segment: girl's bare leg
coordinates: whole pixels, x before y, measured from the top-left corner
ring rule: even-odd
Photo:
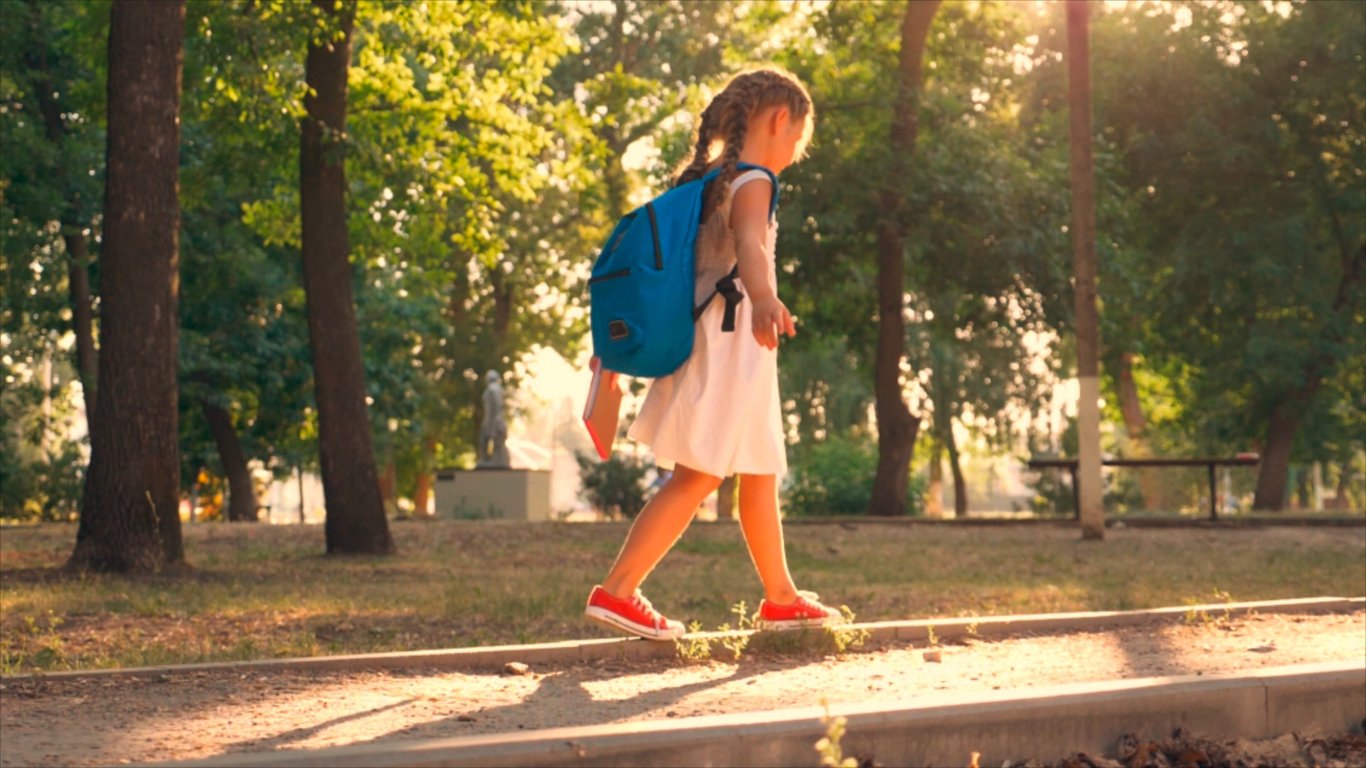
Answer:
[[[783,535],[778,509],[776,476],[772,475],[741,475],[739,479],[739,497],[741,527],[750,553],[763,585],[766,599],[771,603],[782,605],[791,604],[797,597],[797,592],[786,561]]]
[[[700,504],[719,486],[722,479],[678,465],[674,473],[636,518],[617,558],[602,586],[609,594],[619,598],[628,598],[640,585],[687,528]]]

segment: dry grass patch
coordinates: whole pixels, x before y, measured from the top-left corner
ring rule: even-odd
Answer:
[[[74,543],[74,525],[0,529],[0,672],[18,672],[306,655],[395,651],[558,640],[605,634],[579,617],[588,591],[607,570],[624,536],[624,524],[527,524],[487,521],[394,522],[398,557],[324,557],[321,527],[211,524],[186,526],[186,549],[193,573],[179,577],[64,576],[56,573]],[[790,564],[801,588],[816,590],[826,602],[850,605],[861,621],[1085,610],[1118,610],[1180,605],[1224,589],[1236,600],[1366,594],[1366,528],[1134,529],[1111,531],[1104,543],[1081,542],[1075,530],[1064,526],[972,527],[836,524],[788,526]],[[713,628],[732,619],[729,608],[742,600],[755,605],[762,593],[736,524],[694,524],[646,585],[647,595],[667,615]]]

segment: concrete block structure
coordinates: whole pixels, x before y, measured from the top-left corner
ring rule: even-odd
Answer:
[[[477,470],[445,469],[437,471],[434,487],[435,515],[441,519],[496,519],[540,521],[550,520],[550,472],[541,470],[482,468]]]

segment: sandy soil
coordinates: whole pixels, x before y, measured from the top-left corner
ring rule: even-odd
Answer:
[[[904,702],[934,692],[1013,689],[1089,680],[1234,672],[1296,663],[1366,659],[1366,611],[1349,614],[1309,616],[1256,615],[1237,619],[1231,624],[1161,624],[1110,631],[971,642],[941,647],[942,661],[927,661],[924,647],[889,645],[835,659],[743,657],[738,663],[609,662],[530,670],[526,675],[424,671],[340,673],[173,674],[158,680],[113,680],[31,684],[10,682],[0,687],[0,765],[88,765],[198,758],[225,753],[294,749],[656,719],[841,703]]]

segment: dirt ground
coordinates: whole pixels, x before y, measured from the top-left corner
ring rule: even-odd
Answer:
[[[1366,612],[1330,615],[1256,615],[1220,622],[1170,623],[1108,631],[969,642],[932,649],[891,644],[834,658],[787,658],[750,654],[738,662],[618,661],[532,669],[524,675],[422,671],[331,673],[172,674],[156,680],[99,680],[30,683],[9,681],[0,688],[0,766],[93,765],[198,758],[225,753],[296,749],[633,721],[841,703],[904,702],[935,693],[1025,688],[1086,680],[1224,673],[1305,662],[1366,659]],[[941,661],[927,661],[926,650],[940,650]]]

